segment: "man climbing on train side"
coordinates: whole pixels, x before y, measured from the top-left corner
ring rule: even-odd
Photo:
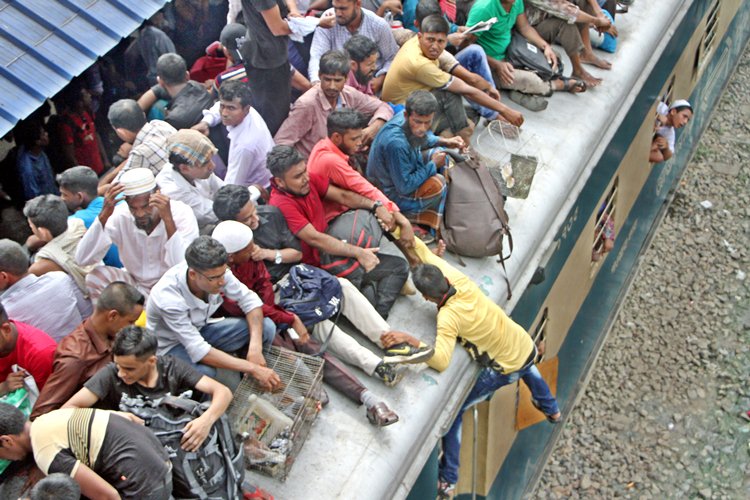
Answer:
[[[530,389],[534,406],[544,414],[550,423],[557,424],[563,418],[555,398],[534,363],[537,353],[537,348],[528,333],[485,295],[473,281],[430,251],[420,240],[416,240],[414,252],[423,263],[411,268],[415,286],[426,300],[437,304],[437,331],[434,355],[426,363],[437,371],[443,371],[449,366],[456,341],[463,345],[473,359],[483,367],[472,389],[460,409],[454,422],[442,439],[442,455],[439,466],[438,498],[452,498],[458,477],[462,416],[465,410],[491,397],[499,388],[522,379]],[[417,347],[421,342],[407,333],[390,332],[382,335],[381,340],[387,352],[388,348],[406,342]]]

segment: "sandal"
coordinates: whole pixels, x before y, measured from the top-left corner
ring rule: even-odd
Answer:
[[[589,88],[585,81],[576,78],[570,77],[561,77],[560,79],[563,83],[563,88],[561,89],[570,93],[580,93],[584,92]]]
[[[536,400],[532,398],[531,400],[532,404],[536,409],[544,414],[548,422],[552,423],[553,424],[559,424],[562,420],[562,415],[561,415],[557,418],[556,419],[549,415],[545,413],[544,412],[539,404]]]
[[[399,421],[398,415],[383,402],[380,402],[367,409],[367,417],[370,423],[378,427],[384,427],[395,423]]]

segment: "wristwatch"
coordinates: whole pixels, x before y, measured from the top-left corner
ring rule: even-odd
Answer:
[[[374,201],[373,205],[370,210],[373,214],[375,213],[378,208],[383,206],[383,204],[381,201],[377,200],[375,201]]]
[[[282,255],[280,251],[281,250],[276,249],[275,254],[274,263],[277,264],[277,265],[282,263]]]

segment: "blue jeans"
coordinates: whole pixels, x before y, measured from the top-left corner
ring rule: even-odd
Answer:
[[[232,317],[213,323],[209,323],[199,330],[201,335],[213,348],[232,354],[247,348],[250,338],[248,326],[246,319]],[[200,372],[210,377],[216,377],[216,368],[202,363],[193,363],[184,347],[180,343],[165,354],[177,357],[192,365]],[[272,343],[276,333],[276,325],[268,318],[263,319],[263,348],[267,349]]]
[[[476,44],[472,44],[457,53],[455,57],[462,66],[468,70],[477,74],[490,83],[493,88],[496,88],[490,67],[487,61],[487,57],[482,47]],[[469,101],[470,105],[474,109],[483,117],[491,120],[496,117],[497,112],[488,108],[481,106],[470,100]]]
[[[451,483],[456,483],[458,479],[459,458],[461,439],[462,416],[467,409],[483,401],[490,399],[497,389],[522,379],[530,390],[533,397],[546,415],[555,415],[559,410],[558,405],[547,384],[534,364],[531,363],[525,367],[517,371],[507,374],[500,373],[490,368],[483,369],[457,415],[456,419],[442,440],[442,449],[443,453],[439,466],[439,476],[441,480]]]

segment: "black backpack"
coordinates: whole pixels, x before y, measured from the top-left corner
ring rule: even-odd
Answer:
[[[144,399],[140,396],[131,398],[123,394],[119,407],[121,411],[129,412],[143,419],[145,424],[156,436],[165,448],[173,465],[173,497],[180,499],[216,500],[220,499],[233,500],[243,497],[241,487],[244,476],[244,458],[242,446],[238,445],[225,414],[212,427],[205,441],[197,452],[187,452],[181,448],[180,443],[185,425],[199,416],[207,409],[209,403],[200,403],[188,398],[187,393],[177,397],[169,395],[154,400]]]
[[[527,40],[522,34],[513,29],[511,40],[506,52],[506,60],[511,63],[514,68],[526,70],[536,73],[542,80],[547,81],[561,77],[563,73],[563,62],[559,56],[556,71],[553,71],[552,67],[548,62],[542,50],[537,47]]]

